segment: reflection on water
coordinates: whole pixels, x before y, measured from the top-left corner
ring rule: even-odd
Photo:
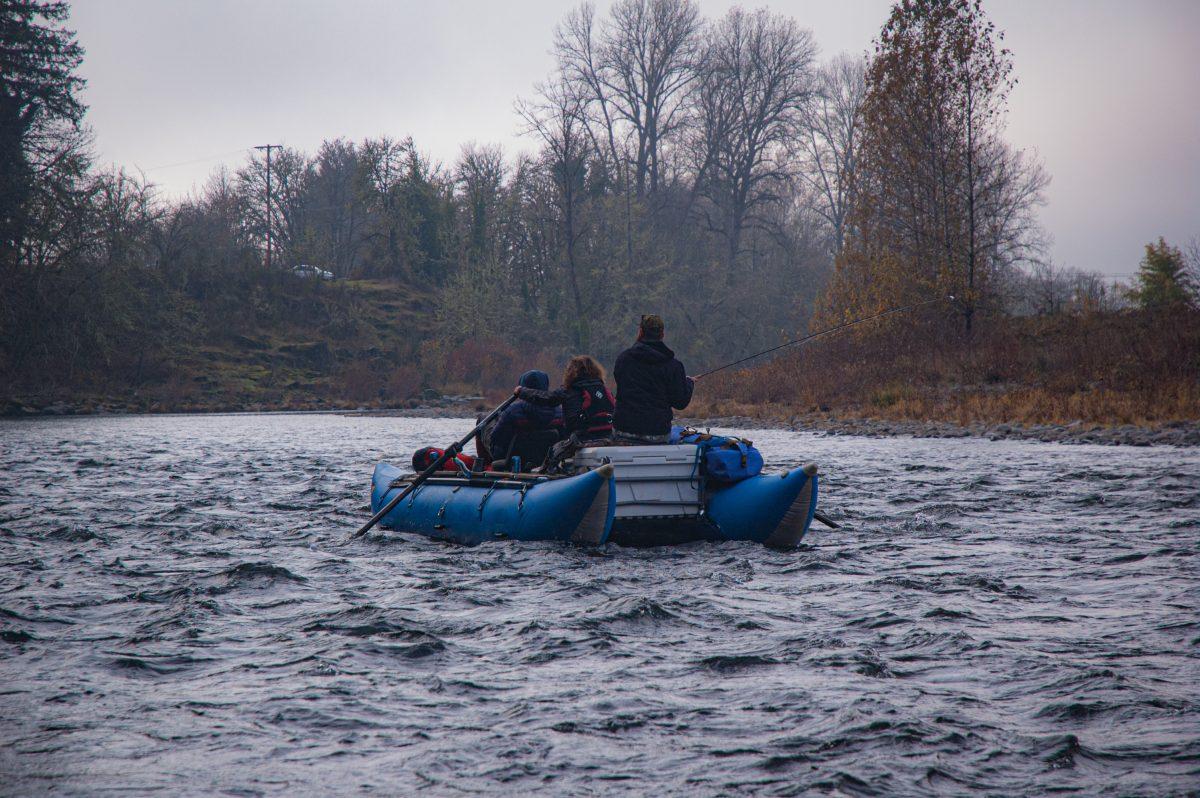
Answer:
[[[1200,777],[1199,618],[1200,452],[953,440],[875,440],[750,431],[773,465],[822,463],[822,510],[845,523],[837,532],[816,525],[800,551],[777,553],[752,544],[697,544],[667,549],[586,551],[553,544],[496,543],[468,549],[387,533],[337,545],[367,517],[369,476],[376,458],[406,462],[413,448],[454,440],[467,422],[317,415],[54,418],[0,423],[0,763],[5,794],[108,791],[265,794],[303,791],[577,792],[797,794],[811,789],[854,795],[954,793],[1036,794],[1056,789],[1147,795],[1193,791]]]

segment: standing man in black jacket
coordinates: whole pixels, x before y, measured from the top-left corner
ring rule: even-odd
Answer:
[[[684,367],[663,342],[664,324],[660,315],[642,316],[637,342],[618,356],[613,373],[617,388],[617,404],[614,416],[615,442],[627,444],[662,444],[668,442],[673,415],[672,408],[680,410],[687,408],[692,396],[694,380],[686,375]]]

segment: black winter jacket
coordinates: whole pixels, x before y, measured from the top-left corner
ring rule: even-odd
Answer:
[[[684,410],[692,398],[693,384],[686,377],[684,366],[674,358],[674,352],[660,341],[640,341],[618,356],[613,373],[617,386],[617,405],[614,421],[615,431],[646,435],[669,435],[673,416],[672,409]]]
[[[607,398],[608,392],[602,381],[592,379],[580,379],[571,386],[559,388],[553,391],[546,391],[522,387],[518,395],[520,399],[535,405],[548,406],[561,405],[566,434],[579,432],[581,437],[586,437],[588,427],[593,423],[591,419],[582,418],[583,393],[601,391]],[[608,402],[601,400],[593,404],[592,410],[597,413],[608,409]]]

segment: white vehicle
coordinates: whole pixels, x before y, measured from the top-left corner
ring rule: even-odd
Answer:
[[[318,277],[323,280],[332,280],[336,278],[333,273],[316,266],[308,264],[301,264],[292,267],[291,271],[295,276],[303,278]]]

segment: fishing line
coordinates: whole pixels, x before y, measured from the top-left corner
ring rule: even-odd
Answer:
[[[828,334],[872,320],[896,313],[914,309],[925,305],[945,301],[952,301],[956,298],[952,295],[945,296],[908,305],[891,308],[872,315],[841,324],[773,347],[742,358],[695,376],[697,380],[739,364],[787,347],[800,344]]]

